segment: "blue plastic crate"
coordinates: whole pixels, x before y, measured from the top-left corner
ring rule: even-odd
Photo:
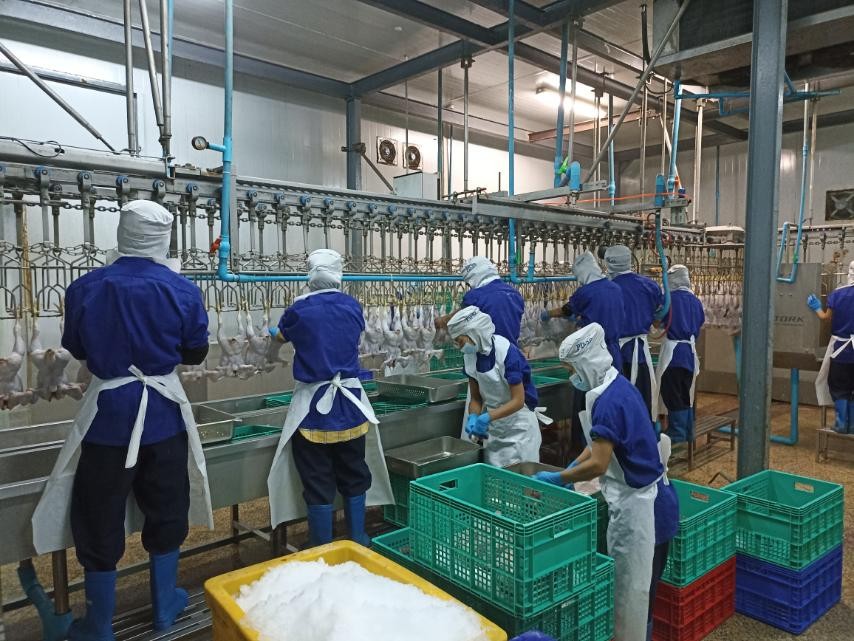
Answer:
[[[840,600],[842,584],[842,566],[843,556],[842,545],[834,549],[802,570],[797,571],[741,554],[737,555],[736,596],[736,610],[745,615],[794,634],[801,634]]]

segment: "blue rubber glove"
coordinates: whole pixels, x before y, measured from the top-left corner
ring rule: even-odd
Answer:
[[[271,337],[275,339],[279,334],[280,332],[279,328],[277,326],[273,326],[268,328],[268,332]]]
[[[488,412],[485,412],[476,417],[476,419],[472,434],[480,438],[488,438],[488,427],[491,421],[491,419]]]
[[[577,460],[574,460],[568,465],[566,469],[572,469],[578,465],[579,464]]]
[[[812,311],[816,312],[820,311],[822,307],[820,299],[816,295],[811,293],[807,298],[807,305]]]
[[[540,320],[543,322],[548,322],[551,318],[550,312],[547,310],[543,310],[540,315]]]
[[[535,474],[534,477],[536,480],[552,484],[559,486],[563,486],[563,483],[560,472],[556,472],[540,471]]]
[[[465,430],[467,434],[472,435],[476,432],[477,419],[477,415],[469,414],[467,418],[467,421]]]

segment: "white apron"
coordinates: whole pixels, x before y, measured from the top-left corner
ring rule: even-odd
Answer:
[[[641,334],[636,336],[626,337],[619,339],[619,344],[621,351],[625,344],[631,341],[634,343],[632,357],[632,363],[630,375],[630,382],[635,386],[639,370],[638,364],[639,344],[643,352],[644,360],[646,364],[650,381],[651,418],[654,423],[658,417],[658,393],[657,374],[654,369],[647,334]]]
[[[310,411],[312,399],[321,387],[329,385],[328,389],[318,402],[316,408],[322,414],[327,414],[331,409],[336,395],[340,393],[360,409],[370,424],[366,439],[365,459],[372,475],[372,484],[367,493],[367,505],[386,505],[394,502],[378,428],[378,421],[360,381],[356,378],[342,379],[338,374],[333,380],[309,384],[297,381],[268,478],[268,490],[271,514],[271,523],[274,527],[282,523],[304,518],[307,514],[307,507],[302,494],[303,486],[294,462],[290,440]],[[357,398],[347,387],[361,389],[361,398]],[[341,503],[340,497],[335,500],[339,508]]]
[[[635,489],[626,484],[623,470],[614,454],[607,470],[600,478],[601,490],[608,505],[609,519],[607,534],[608,555],[615,559],[616,568],[614,600],[615,604],[615,641],[645,641],[655,542],[654,504],[657,493],[657,480],[645,488]],[[617,370],[611,366],[602,384],[586,393],[585,397],[586,407],[591,409],[597,399],[618,376]],[[592,419],[590,410],[584,410],[578,414],[588,445],[592,444]],[[659,446],[659,457],[663,458],[664,453]]]
[[[854,345],[854,335],[847,338],[832,335],[828,345],[817,377],[815,383],[815,389],[819,406],[833,406],[834,402],[831,396],[828,383],[831,360],[837,357],[850,345]]]
[[[81,444],[97,413],[99,392],[121,387],[134,382],[142,382],[143,390],[128,449],[125,466],[128,470],[136,465],[146,414],[150,387],[169,400],[179,404],[188,439],[188,469],[190,485],[189,525],[214,527],[204,454],[190,403],[175,371],[165,376],[146,376],[134,365],[129,368],[133,376],[104,380],[94,377],[83,398],[82,404],[58,457],[32,518],[34,548],[39,554],[66,549],[74,545],[70,528],[70,511],[73,483],[79,459]],[[141,529],[145,520],[131,493],[128,500],[125,527],[128,534]]]
[[[546,408],[538,407],[532,412],[526,405],[518,411],[507,417],[491,422],[489,426],[489,436],[484,442],[484,451],[486,463],[498,467],[505,467],[520,462],[539,462],[539,454],[541,443],[539,423],[550,424],[553,420],[541,414]],[[476,366],[476,354],[464,354],[464,366],[467,375],[477,381],[481,397],[484,405],[483,410],[495,409],[508,402],[511,398],[510,387],[504,376],[505,370],[504,364],[510,345],[508,339],[496,334],[493,339],[495,354],[495,366],[489,372],[478,372]]]
[[[700,363],[696,348],[695,337],[692,336],[689,340],[664,339],[659,354],[659,359],[656,372],[657,402],[661,412],[666,414],[666,407],[660,397],[661,383],[662,377],[671,361],[677,345],[681,343],[690,345],[694,358],[694,363],[692,384],[690,390],[690,403],[693,408],[694,403],[696,380],[699,374],[700,368]]]

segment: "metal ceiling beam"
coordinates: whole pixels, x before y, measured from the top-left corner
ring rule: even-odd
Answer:
[[[506,45],[509,22],[487,29],[472,22],[437,9],[419,0],[359,0],[364,3],[385,9],[392,13],[409,18],[436,29],[456,35],[464,39],[358,80],[352,85],[355,95],[361,95],[382,90],[423,74],[440,69],[460,59],[465,55],[475,56]],[[543,9],[542,23],[535,27],[516,25],[514,41],[544,31],[566,19],[568,14],[560,2]],[[462,51],[458,56],[453,56],[454,51]],[[465,40],[472,40],[471,45]]]
[[[456,35],[458,37],[489,46],[497,45],[502,42],[500,34],[491,29],[465,19],[417,0],[358,0],[362,3],[439,30]]]
[[[402,97],[382,92],[377,92],[363,97],[363,106],[371,106],[402,114],[408,112],[409,116],[423,119],[432,122],[437,122],[438,113],[437,106],[410,99],[408,102]],[[470,115],[469,119],[472,142],[477,143],[477,137],[498,149],[506,149],[506,124]],[[553,161],[553,149],[547,146],[534,144],[517,137],[516,148],[522,154]],[[445,108],[443,112],[443,122],[456,126],[464,126],[463,113]],[[584,157],[592,157],[592,148],[585,145],[577,145]]]
[[[520,24],[533,27],[540,26],[543,21],[545,16],[543,10],[528,3],[521,0],[517,0],[514,4],[514,10],[516,17]],[[508,17],[508,4],[507,0],[470,0],[472,3],[504,16]]]
[[[817,121],[817,128],[822,128],[845,125],[854,123],[854,108],[841,111],[819,115]],[[739,142],[726,135],[718,134],[703,137],[703,145],[705,149]],[[615,152],[615,159],[620,162],[638,160],[639,154],[639,148],[631,148]],[[783,123],[782,130],[784,134],[801,132],[803,127],[803,118],[796,118]],[[694,139],[680,139],[680,147],[685,149],[680,154],[693,154],[694,144]],[[647,156],[661,155],[661,144],[647,145]]]
[[[557,135],[557,129],[551,129],[528,133],[528,141],[533,143],[551,140],[555,140]],[[595,120],[589,120],[575,125],[575,133],[581,133],[595,129]],[[641,120],[641,110],[636,110],[628,114],[623,122],[635,122]],[[648,110],[647,115],[648,119],[658,118],[659,114],[653,110]],[[600,123],[602,128],[608,128],[608,118],[601,118]],[[617,116],[612,117],[612,123],[616,123]],[[568,132],[563,138],[568,139]]]
[[[34,25],[78,34],[123,45],[124,41],[123,22],[69,8],[22,0],[3,0],[0,4],[0,17]],[[280,82],[289,86],[343,98],[351,95],[351,87],[349,83],[239,54],[234,54],[234,72]],[[222,49],[175,37],[173,41],[173,57],[180,59],[205,64],[220,68],[224,67],[224,53]],[[133,33],[133,45],[141,49],[144,45],[141,29],[135,27]],[[160,34],[152,34],[152,43],[156,51],[160,50]]]

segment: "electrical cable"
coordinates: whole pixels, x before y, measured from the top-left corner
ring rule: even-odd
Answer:
[[[54,158],[65,153],[65,150],[59,142],[53,140],[43,141],[26,140],[14,137],[4,136],[0,136],[0,139],[15,142],[21,145],[31,153],[42,158]],[[53,145],[55,153],[51,155],[40,153],[28,145],[27,143],[31,143],[37,145]]]

